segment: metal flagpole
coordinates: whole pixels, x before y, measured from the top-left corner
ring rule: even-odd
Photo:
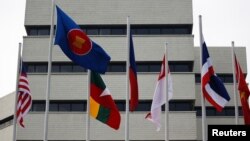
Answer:
[[[206,112],[205,103],[205,99],[203,95],[202,88],[202,76],[201,77],[201,97],[202,113],[202,141],[206,141]],[[200,69],[201,71],[202,72],[202,46],[203,42],[204,38],[203,40],[202,27],[202,17],[203,16],[199,15],[199,27],[200,31],[199,29],[200,35]],[[201,75],[203,74],[201,73]]]
[[[17,69],[16,84],[16,93],[14,97],[15,97],[14,100],[15,98],[14,111],[13,126],[13,141],[16,141],[16,129],[17,117],[16,112],[17,114],[16,110],[17,112],[17,104],[18,90],[19,80],[21,65],[20,61],[21,59],[21,49],[22,45],[23,44],[19,43],[18,52],[17,65]]]
[[[51,0],[51,16],[50,33],[50,39],[48,57],[48,68],[47,81],[46,98],[46,106],[45,110],[44,127],[44,141],[47,141],[48,139],[48,116],[49,106],[50,90],[51,76],[51,72],[52,56],[52,49],[53,43],[54,27],[54,15],[55,7],[54,0]]]
[[[130,90],[129,92],[129,65],[130,65],[129,61],[130,45],[130,30],[129,15],[127,18],[127,54],[126,69],[126,106],[125,121],[125,141],[129,141],[129,96],[130,98],[129,94]]]
[[[90,137],[90,130],[89,132],[90,128],[90,101],[89,103],[90,97],[90,82],[91,72],[88,68],[87,73],[87,103],[86,118],[86,141],[89,141]]]
[[[234,41],[232,41],[232,63],[233,77],[233,85],[234,83],[233,87],[234,97],[235,111],[235,124],[237,125],[239,124],[239,120],[238,107],[238,100],[237,93],[236,88],[237,90],[236,86],[236,82],[235,67],[235,58],[234,45]]]
[[[166,42],[165,47],[165,69],[166,85],[166,96],[165,111],[165,141],[169,141],[169,131],[168,127],[169,123],[169,112],[168,114],[169,110],[168,95],[168,70],[169,72],[168,65],[168,49],[167,45],[168,45]]]

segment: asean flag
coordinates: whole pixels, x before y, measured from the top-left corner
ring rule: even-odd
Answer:
[[[101,47],[90,39],[73,20],[57,6],[56,5],[57,13],[57,22],[55,40],[55,45],[59,45],[62,50],[67,57],[77,64],[83,67],[102,74],[106,72],[107,66],[109,63],[111,58],[110,57]]]

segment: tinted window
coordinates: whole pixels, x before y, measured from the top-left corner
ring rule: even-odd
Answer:
[[[39,29],[38,31],[38,35],[49,35],[49,29]]]
[[[52,111],[58,111],[58,104],[56,103],[50,103],[50,105],[48,106],[50,106],[49,110]]]
[[[37,65],[36,68],[36,72],[47,72],[48,68],[47,70],[47,65]]]
[[[59,111],[70,111],[70,104],[68,104],[62,103],[64,104],[59,104]]]
[[[113,35],[124,35],[125,33],[125,29],[111,29],[112,36]]]
[[[61,68],[61,72],[72,72],[72,65],[62,65]]]
[[[33,29],[29,30],[29,35],[38,35],[38,30],[36,29]]]
[[[74,65],[73,68],[73,72],[86,72],[86,69],[78,65]]]
[[[32,110],[35,111],[45,111],[45,104],[43,103],[33,103],[32,106]]]
[[[86,108],[83,103],[74,103],[70,106],[72,106],[71,109],[72,107],[72,111],[86,111]]]
[[[87,29],[87,34],[90,35],[98,35],[98,29]]]
[[[52,65],[52,72],[60,72],[60,65]]]
[[[100,35],[110,35],[111,33],[111,29],[100,29]]]
[[[154,28],[156,29],[149,29],[149,33],[152,34],[160,34],[161,33],[161,29],[160,29]]]

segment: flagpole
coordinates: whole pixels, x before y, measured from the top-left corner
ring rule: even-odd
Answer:
[[[234,97],[235,111],[235,124],[238,125],[239,123],[238,104],[238,100],[237,93],[236,88],[237,90],[236,86],[236,82],[235,67],[235,58],[234,45],[234,41],[232,41],[232,63],[233,77],[233,89]]]
[[[203,85],[202,82],[202,75],[201,78],[201,97],[202,113],[202,141],[206,141],[206,112],[205,103],[205,99],[203,95],[202,86]],[[202,49],[203,39],[202,35],[203,37],[202,32],[202,17],[203,16],[199,15],[199,27],[200,31],[199,29],[200,35],[200,69],[202,72]],[[201,73],[200,73],[201,75],[203,74]]]
[[[52,49],[53,43],[54,27],[54,15],[55,7],[54,0],[51,0],[51,16],[50,33],[50,39],[48,55],[48,68],[47,81],[46,98],[46,106],[45,110],[44,127],[44,141],[47,141],[48,139],[48,115],[49,107],[50,91],[51,76],[51,72],[52,56]]]
[[[90,80],[91,74],[89,73],[91,73],[89,69],[87,71],[87,103],[86,118],[86,141],[89,141],[90,137],[90,130],[89,132],[90,128],[90,115],[89,117],[90,113],[90,103],[89,105],[90,101],[89,103],[90,97]]]
[[[18,52],[17,65],[17,69],[16,84],[16,92],[14,97],[15,101],[14,111],[13,124],[13,141],[16,141],[16,128],[17,118],[16,116],[18,115],[16,115],[17,111],[16,113],[17,109],[17,105],[18,89],[19,81],[20,71],[21,65],[20,67],[21,63],[20,64],[21,56],[21,49],[22,45],[23,44],[19,43]]]
[[[129,64],[130,66],[129,61],[130,45],[130,30],[129,15],[127,18],[127,53],[126,68],[126,106],[125,121],[125,141],[129,141]]]
[[[168,114],[169,110],[168,95],[168,70],[169,72],[168,65],[168,46],[167,48],[168,43],[166,43],[165,46],[165,69],[166,85],[166,95],[165,93],[166,97],[165,110],[165,141],[169,141],[169,132],[168,128],[169,122],[169,112]]]

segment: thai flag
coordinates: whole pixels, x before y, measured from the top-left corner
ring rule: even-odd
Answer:
[[[225,106],[228,101],[229,103],[230,98],[226,89],[223,83],[219,77],[215,74],[210,57],[208,51],[206,44],[205,44],[203,36],[202,37],[202,46],[201,44],[202,50],[202,70],[201,74],[202,78],[202,91],[204,96],[217,110],[218,111],[222,111],[223,107]]]

